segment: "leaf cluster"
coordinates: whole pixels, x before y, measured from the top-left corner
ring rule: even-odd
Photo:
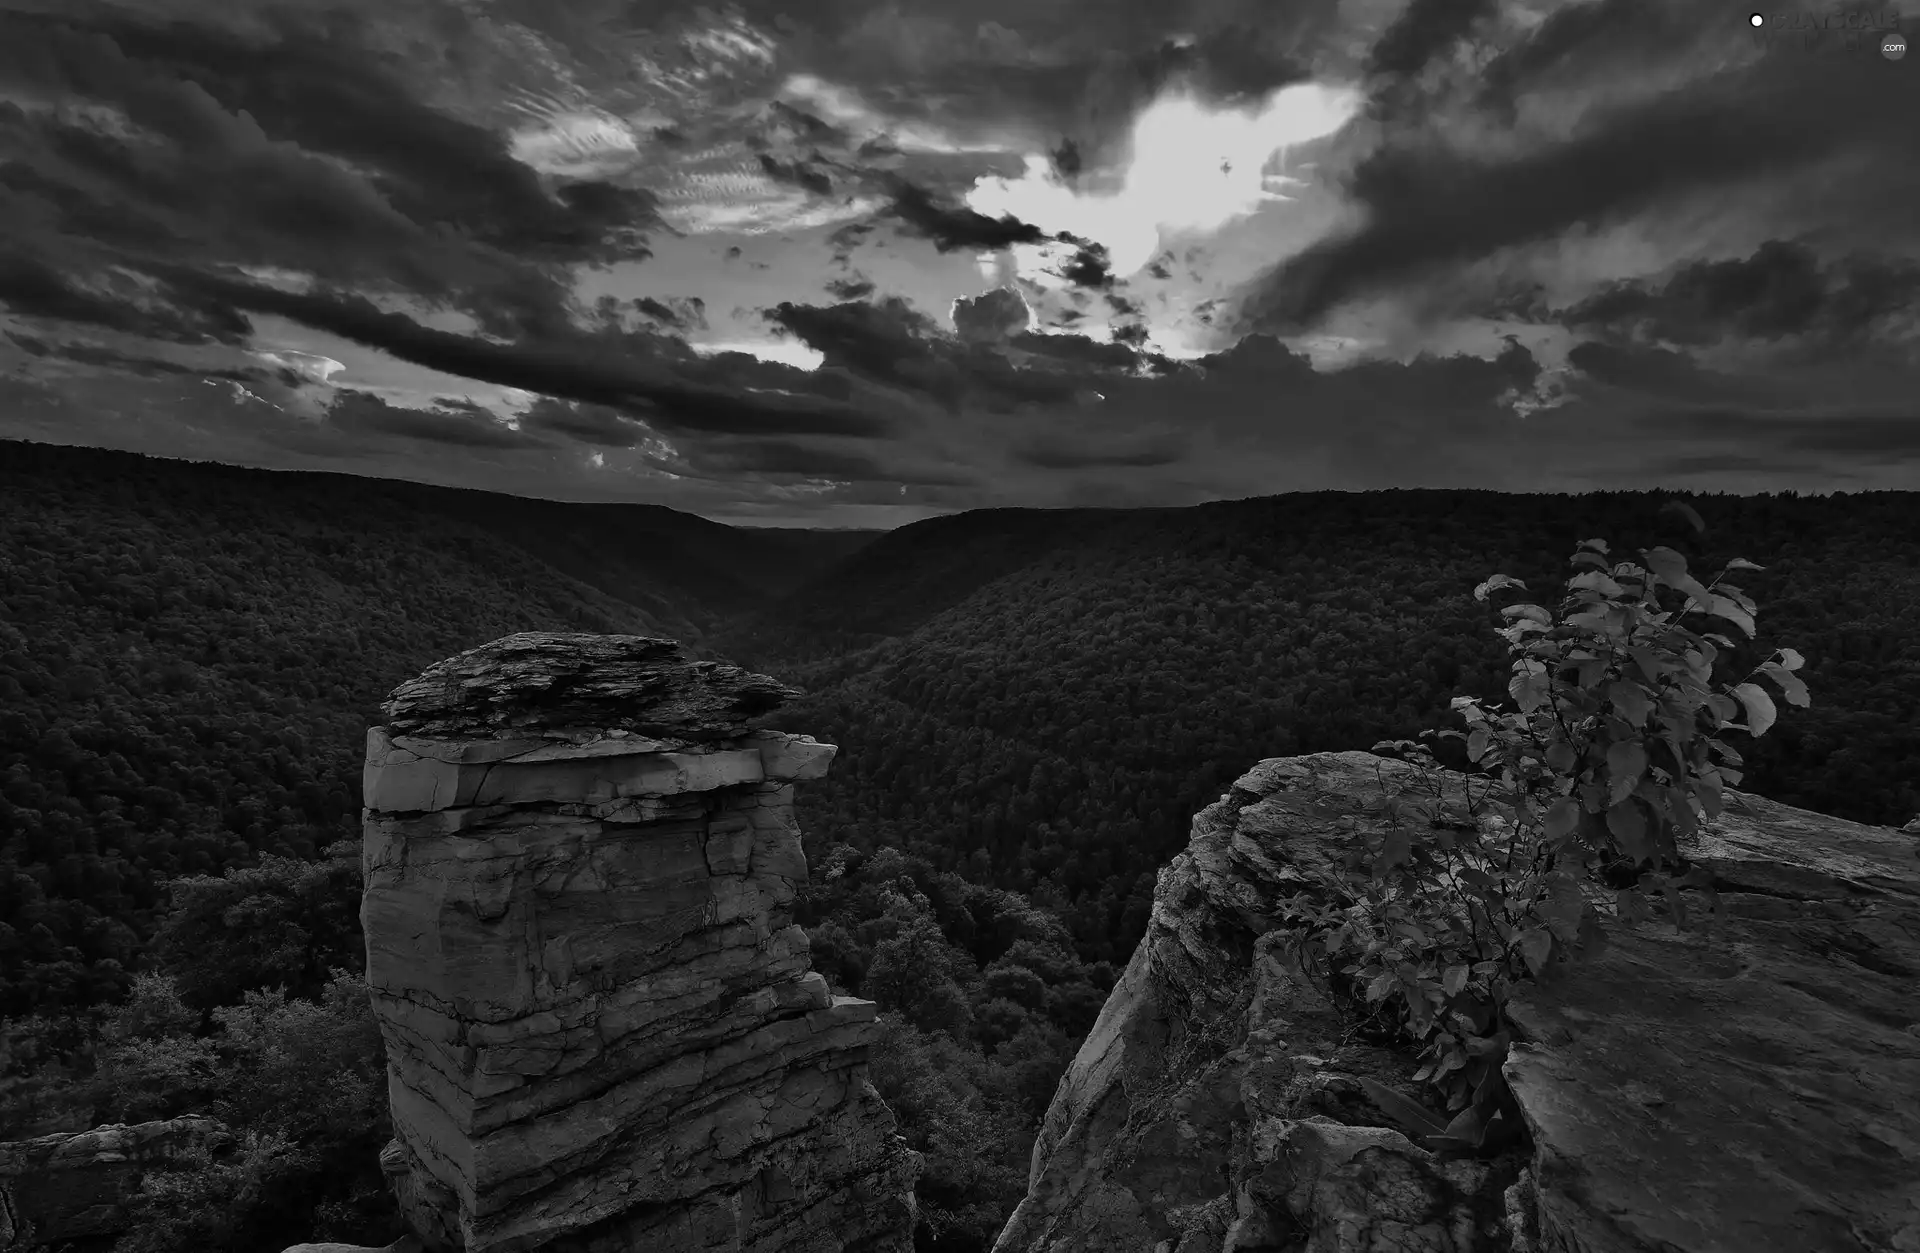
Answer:
[[[1460,776],[1464,804],[1447,805],[1447,781],[1430,749],[1411,740],[1381,743],[1415,764],[1415,785],[1395,791],[1383,784],[1385,824],[1370,826],[1339,866],[1289,903],[1295,949],[1373,1016],[1383,1015],[1422,1051],[1417,1080],[1431,1084],[1454,1116],[1443,1120],[1381,1087],[1375,1101],[1436,1149],[1485,1153],[1513,1141],[1520,1127],[1501,1069],[1513,1037],[1505,1009],[1516,982],[1556,978],[1605,946],[1607,918],[1629,926],[1655,917],[1651,896],[1663,897],[1675,926],[1688,925],[1683,888],[1704,889],[1720,922],[1726,916],[1709,872],[1686,862],[1681,843],[1721,814],[1726,787],[1740,783],[1742,757],[1721,735],[1762,736],[1778,712],[1763,678],[1792,706],[1810,703],[1797,651],[1779,648],[1737,682],[1714,685],[1715,664],[1737,647],[1713,619],[1752,639],[1756,605],[1728,576],[1761,567],[1735,558],[1709,583],[1700,583],[1674,548],[1642,549],[1638,561],[1612,561],[1604,539],[1579,543],[1557,612],[1523,601],[1499,610],[1512,663],[1508,709],[1465,695],[1451,702],[1466,726],[1425,735],[1460,740],[1480,774]],[[1478,602],[1525,583],[1498,573],[1474,589]]]

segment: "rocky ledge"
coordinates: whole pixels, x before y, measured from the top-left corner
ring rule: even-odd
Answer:
[[[147,1172],[200,1152],[219,1154],[236,1140],[221,1123],[209,1118],[189,1116],[134,1124],[110,1124],[83,1131],[53,1134],[0,1144],[0,1253],[31,1249],[105,1249],[130,1226],[129,1208]]]
[[[867,1078],[874,1004],[828,993],[790,908],[807,870],[792,810],[793,784],[825,774],[835,746],[748,726],[792,692],[769,678],[682,657],[674,642],[635,636],[514,635],[445,661],[397,689],[366,744],[363,918],[374,1007],[386,1040],[395,1138],[382,1156],[412,1234],[429,1250],[709,1253],[879,1253],[910,1248],[917,1162]]]
[[[1325,863],[1405,780],[1411,766],[1362,752],[1263,760],[1195,820],[1189,848],[1160,873],[1149,931],[1057,1091],[1033,1151],[1029,1191],[997,1240],[996,1253],[1907,1253],[1920,1248],[1920,848],[1911,837],[1729,792],[1724,815],[1684,852],[1713,872],[1731,918],[1719,937],[1655,922],[1612,932],[1612,945],[1552,989],[1524,986],[1514,1006],[1522,1035],[1506,1068],[1533,1143],[1496,1161],[1444,1160],[1409,1142],[1364,1093],[1362,1077],[1415,1096],[1409,1058],[1353,1040],[1340,1014],[1281,956],[1280,902],[1299,889],[1298,868]]]

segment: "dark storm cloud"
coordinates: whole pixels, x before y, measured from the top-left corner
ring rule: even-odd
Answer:
[[[910,3],[882,8],[788,7],[789,19],[815,36],[801,54],[804,69],[884,99],[889,115],[902,122],[933,124],[957,133],[1015,127],[1026,134],[1032,150],[1051,152],[1053,168],[1068,180],[1102,176],[1124,155],[1132,121],[1146,104],[1167,89],[1183,89],[1211,105],[1242,104],[1284,85],[1304,80],[1341,22],[1338,0],[1315,0],[1277,5],[1268,0],[1211,0],[1202,6],[1154,0],[1119,0],[1101,5],[1095,19],[1083,5],[994,1],[989,4]],[[911,90],[902,90],[902,65],[911,65]],[[885,158],[884,143],[858,160]]]
[[[1082,244],[1059,272],[1062,278],[1078,287],[1097,290],[1111,287],[1115,280],[1110,268],[1108,249],[1103,245],[1089,241]]]
[[[1310,77],[1306,62],[1273,38],[1274,15],[1268,14],[1265,21],[1228,21],[1185,39],[1165,41],[1136,57],[1129,68],[1136,77],[1143,99],[1176,84],[1211,104],[1241,104]]]
[[[1527,348],[1512,339],[1492,360],[1468,355],[1420,356],[1407,363],[1370,359],[1333,371],[1316,370],[1309,359],[1269,336],[1256,333],[1241,340],[1233,348],[1192,362],[1206,379],[1234,392],[1269,398],[1308,424],[1343,427],[1339,439],[1363,442],[1414,420],[1427,425],[1424,437],[1437,445],[1454,436],[1480,438],[1512,417],[1501,408],[1507,397],[1530,388],[1539,379],[1542,367]]]
[[[85,323],[141,336],[190,344],[237,340],[247,333],[250,326],[230,308],[211,309],[155,302],[129,290],[114,290],[113,276],[106,276],[104,293],[87,290],[41,257],[10,250],[0,252],[0,303],[19,316]]]
[[[816,166],[806,162],[782,160],[768,153],[762,152],[757,157],[763,172],[776,181],[799,187],[816,195],[831,196],[834,188],[831,176]]]
[[[993,409],[1012,404],[1052,404],[1072,399],[1076,384],[1041,372],[1016,369],[1005,357],[982,344],[969,344],[940,335],[930,320],[894,296],[873,304],[842,304],[824,308],[784,303],[767,312],[768,318],[823,354],[826,363],[885,385],[913,391],[954,412],[972,399]]]
[[[1741,441],[1746,447],[1805,454],[1827,453],[1864,455],[1877,459],[1920,460],[1920,404],[1896,413],[1814,413],[1787,415],[1754,410],[1705,406],[1695,409],[1668,409],[1641,419],[1644,430],[1659,429],[1667,438],[1696,438]]]
[[[1853,152],[1901,169],[1920,161],[1920,130],[1911,126],[1900,80],[1886,73],[1862,73],[1847,57],[1782,54],[1685,84],[1666,93],[1595,113],[1574,137],[1507,160],[1452,151],[1437,135],[1422,132],[1389,141],[1358,163],[1346,188],[1367,214],[1364,226],[1306,249],[1250,285],[1242,306],[1242,323],[1276,330],[1305,327],[1343,301],[1428,275],[1439,267],[1476,260],[1507,246],[1547,239],[1578,224],[1607,223],[1658,203],[1763,177],[1782,178],[1813,162]],[[1835,186],[1834,198],[1864,198],[1863,187]]]
[[[846,129],[827,121],[810,112],[776,99],[769,107],[770,112],[784,130],[798,141],[810,144],[840,146],[846,144],[851,138]]]
[[[938,205],[931,190],[903,179],[893,179],[891,183],[891,202],[888,211],[916,234],[929,240],[941,253],[962,250],[996,251],[1017,244],[1036,244],[1052,238],[1037,227],[1009,215],[993,218],[967,207]]]
[[[372,433],[461,448],[522,449],[552,447],[548,440],[503,426],[478,409],[453,406],[443,409],[424,410],[393,406],[379,396],[355,390],[341,390],[327,411],[326,421],[333,429],[350,434]]]
[[[857,274],[851,277],[830,279],[823,287],[826,291],[840,301],[860,300],[872,294],[875,289],[875,284],[864,276]]]
[[[1469,33],[1477,23],[1495,11],[1493,0],[1412,0],[1369,51],[1366,68],[1371,73],[1400,77],[1415,75],[1438,55],[1450,49]]]
[[[1055,174],[1063,180],[1072,180],[1080,174],[1083,168],[1083,161],[1078,144],[1072,138],[1065,138],[1058,145],[1049,151],[1048,156],[1050,165]]]
[[[575,181],[549,191],[531,169],[510,157],[502,137],[424,106],[413,96],[408,66],[360,41],[349,14],[307,18],[287,8],[262,9],[246,35],[209,23],[149,21],[124,8],[81,3],[50,13],[0,13],[0,89],[56,108],[0,105],[0,149],[7,157],[0,230],[76,276],[149,255],[177,265],[249,264],[312,274],[324,282],[406,293],[470,312],[492,333],[552,332],[567,325],[565,265],[645,256],[644,232],[657,221],[650,194],[601,182]],[[30,308],[35,298],[14,275],[15,295]],[[173,338],[241,333],[174,329]],[[98,111],[104,106],[131,120],[132,132]]]
[[[620,256],[618,233],[655,224],[653,199],[645,192],[590,181],[561,187],[556,202],[529,167],[513,159],[498,134],[425,107],[406,80],[407,67],[358,39],[353,24],[283,8],[261,14],[281,26],[278,40],[252,41],[211,23],[145,22],[121,9],[81,6],[67,23],[46,22],[17,32],[24,42],[37,38],[64,53],[73,73],[64,85],[85,97],[122,103],[144,125],[155,125],[184,140],[226,145],[246,130],[245,117],[263,135],[307,153],[329,153],[380,171],[383,197],[410,221],[465,230],[480,241],[515,253],[550,251],[570,259],[611,244]]]
[[[1558,319],[1571,328],[1629,338],[1695,345],[1715,342],[1730,336],[1759,339],[1805,336],[1831,345],[1857,341],[1891,318],[1920,310],[1920,266],[1907,259],[1854,256],[1827,262],[1804,242],[1777,240],[1764,243],[1750,257],[1685,263],[1664,279],[1616,281],[1560,313]]]
[[[1589,378],[1608,386],[1671,400],[1703,404],[1719,402],[1764,403],[1772,393],[1771,383],[1707,368],[1688,353],[1652,346],[1614,344],[1591,341],[1575,345],[1568,353],[1568,364]]]
[[[784,302],[764,312],[767,319],[823,354],[826,366],[843,369],[885,385],[912,391],[955,412],[971,400],[991,408],[1023,404],[1057,404],[1071,401],[1090,377],[1067,377],[1055,371],[1017,368],[1005,355],[986,342],[946,336],[927,318],[898,298],[891,296],[875,303],[846,303],[823,307]]]
[[[298,388],[306,381],[298,372],[286,367],[246,369],[212,367],[129,353],[104,345],[76,342],[55,344],[33,337],[9,332],[8,337],[35,356],[50,357],[151,378],[189,378],[230,381],[254,388],[270,384],[288,388]]]
[[[1118,373],[1128,372],[1138,364],[1139,355],[1124,345],[1096,341],[1081,335],[1050,335],[1027,331],[1012,336],[1008,341],[1010,346],[1029,353],[1100,370]]]
[[[521,427],[528,432],[553,434],[596,447],[623,449],[636,447],[649,433],[646,427],[636,420],[607,406],[565,401],[547,395],[537,398],[521,418]]]
[[[1499,52],[1480,71],[1477,99],[1509,116],[1519,91],[1556,76],[1584,72],[1672,49],[1691,25],[1696,34],[1702,17],[1698,6],[1666,0],[1590,0],[1586,3],[1565,5],[1551,11],[1527,39]]]
[[[956,299],[951,310],[957,332],[964,341],[985,343],[999,342],[1017,334],[1025,333],[1031,321],[1030,310],[1017,292],[1009,288],[999,287],[979,296]]]
[[[703,329],[707,326],[705,303],[700,297],[664,297],[641,296],[632,300],[632,307],[640,316],[674,330]]]
[[[648,405],[648,422],[669,429],[760,433],[807,432],[876,437],[894,425],[886,417],[815,397],[746,392],[740,388],[685,378],[686,363],[621,359],[600,343],[531,341],[505,345],[428,328],[403,315],[384,312],[362,297],[292,293],[197,272],[148,266],[176,288],[241,309],[278,315],[446,373],[563,398],[620,406]]]
[[[1038,441],[1016,448],[1014,454],[1019,461],[1037,468],[1057,470],[1115,467],[1146,468],[1169,465],[1181,460],[1186,450],[1175,440],[1163,439],[1143,447],[1124,448],[1077,446],[1058,440]]]
[[[783,302],[766,311],[764,317],[824,355],[826,365],[842,367],[877,380],[918,389],[937,384],[931,373],[938,368],[929,340],[933,328],[931,320],[897,297],[888,297],[876,303],[844,302],[827,307]]]
[[[1227,349],[1199,359],[1195,364],[1206,372],[1232,378],[1253,379],[1266,384],[1287,387],[1310,386],[1318,376],[1306,355],[1293,351],[1271,335],[1255,333],[1244,337]]]

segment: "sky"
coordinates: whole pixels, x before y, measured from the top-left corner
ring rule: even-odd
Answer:
[[[285,469],[334,470],[567,500],[655,502],[734,524],[882,527],[981,506],[1173,506],[1302,490],[1459,486],[1524,491],[1666,488],[1737,492],[1920,489],[1920,58],[1883,55],[1883,37],[1920,26],[1919,9],[1750,9],[1704,0],[753,0],[0,0],[0,436]]]

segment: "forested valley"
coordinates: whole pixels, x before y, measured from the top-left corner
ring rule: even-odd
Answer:
[[[1758,642],[1736,648],[1726,678],[1783,644],[1801,651],[1814,701],[1749,748],[1746,790],[1849,819],[1897,826],[1920,807],[1920,500],[1913,495],[1686,497],[1710,528],[1697,537],[1650,492],[1560,496],[1441,491],[1301,494],[1180,509],[976,511],[875,534],[744,531],[649,507],[557,504],[340,476],[274,473],[11,443],[0,451],[0,1137],[209,1111],[252,1133],[237,1158],[186,1165],[120,1250],[257,1249],[306,1239],[385,1243],[394,1233],[376,1157],[387,1136],[380,1042],[360,983],[358,789],[365,732],[387,690],[440,658],[520,629],[663,633],[805,689],[772,723],[841,746],[830,775],[799,790],[811,875],[798,908],[819,968],[838,989],[879,1001],[890,1045],[874,1052],[875,1081],[928,1163],[920,1188],[923,1249],[983,1250],[1022,1191],[1035,1121],[1147,923],[1156,870],[1183,847],[1189,818],[1260,757],[1356,748],[1448,725],[1451,696],[1504,694],[1506,653],[1472,587],[1498,570],[1552,602],[1577,539],[1679,547],[1699,570],[1742,556],[1767,568],[1741,579],[1760,607]]]

